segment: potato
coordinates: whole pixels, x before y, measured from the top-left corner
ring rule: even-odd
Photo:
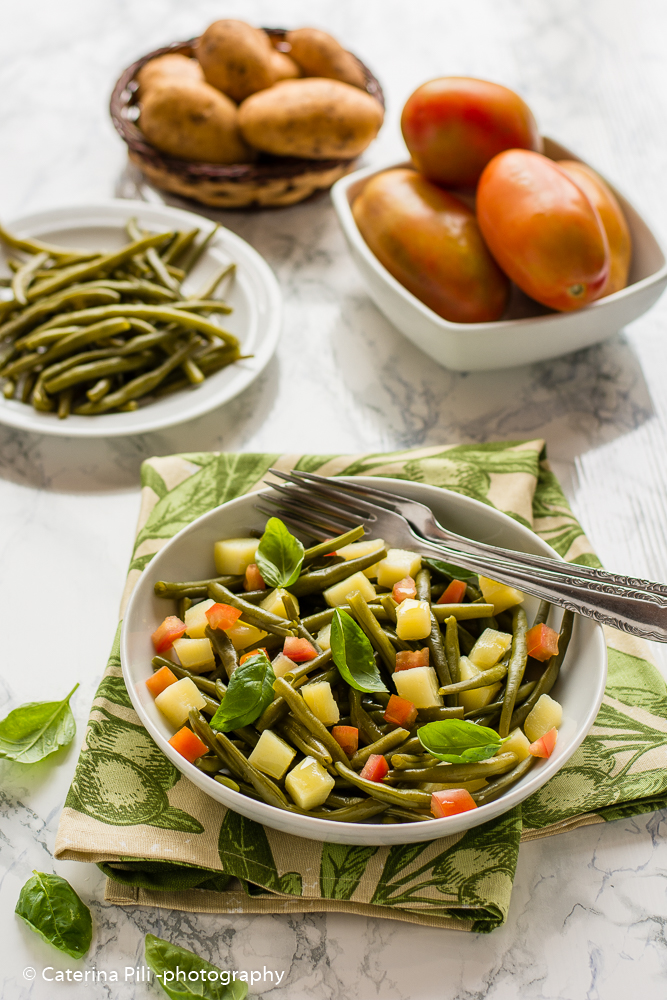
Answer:
[[[169,53],[150,60],[137,73],[136,79],[139,86],[139,93],[142,97],[148,90],[165,81],[184,80],[195,82],[205,82],[204,74],[198,61],[178,53]]]
[[[375,137],[381,126],[384,114],[382,106],[376,99],[345,83],[326,79],[283,80],[269,89],[253,95],[243,102],[239,109],[239,124],[244,138],[253,147],[272,154],[301,157],[310,159],[353,158],[359,155]]]
[[[301,69],[294,60],[282,52],[278,51],[274,51],[271,56],[271,62],[274,75],[274,82],[278,82],[279,80],[297,78],[302,75]]]
[[[163,81],[147,93],[141,104],[139,124],[148,141],[161,151],[184,160],[231,164],[250,161],[254,157],[239,134],[237,109],[230,99],[205,82],[200,83],[183,80]]]
[[[217,21],[210,25],[196,43],[195,51],[207,82],[239,103],[256,92],[271,87],[279,78],[277,66],[284,66],[283,61],[274,59],[276,54],[266,33],[242,21],[228,19]]]
[[[334,79],[362,89],[366,89],[366,79],[362,67],[356,58],[342,47],[330,34],[314,28],[302,28],[287,33],[285,39],[291,46],[290,56],[301,68],[306,76]]]

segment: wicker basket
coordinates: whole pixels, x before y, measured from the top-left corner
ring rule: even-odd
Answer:
[[[159,188],[206,205],[222,208],[273,207],[292,205],[331,187],[334,182],[354,168],[356,160],[340,159],[320,160],[262,155],[255,163],[226,165],[181,160],[165,154],[148,143],[135,122],[138,117],[136,74],[147,62],[158,56],[174,52],[192,56],[196,38],[162,47],[142,57],[124,71],[115,86],[110,100],[110,111],[114,126],[128,147],[130,160],[138,166],[152,184]],[[367,81],[366,90],[384,106],[384,96],[379,83],[367,67],[360,62]],[[263,29],[273,36],[283,37],[286,29]]]

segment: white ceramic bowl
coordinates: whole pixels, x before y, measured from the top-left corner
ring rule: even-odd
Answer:
[[[253,355],[213,374],[200,385],[157,400],[132,412],[82,416],[72,415],[60,421],[55,413],[37,412],[32,406],[0,396],[0,422],[25,430],[68,437],[107,437],[150,432],[193,419],[223,404],[241,392],[261,373],[273,354],[280,334],[282,319],[282,297],[276,278],[265,260],[245,241],[227,229],[221,228],[183,284],[184,294],[190,294],[208,280],[222,264],[233,260],[238,266],[226,297],[234,311],[223,319],[225,328],[239,337],[243,353]],[[8,231],[23,237],[35,237],[67,246],[111,250],[126,244],[125,223],[135,215],[140,226],[154,231],[199,228],[204,236],[214,227],[211,221],[193,213],[167,206],[120,200],[111,200],[97,204],[76,206],[46,211],[17,219],[7,224]],[[11,251],[0,243],[0,271],[7,271],[5,262]]]
[[[339,180],[332,189],[332,199],[353,258],[376,305],[396,327],[426,353],[448,368],[460,371],[502,369],[559,356],[604,340],[647,311],[657,300],[667,284],[667,265],[663,251],[648,225],[622,194],[612,187],[625,213],[634,245],[628,287],[580,310],[566,313],[548,313],[516,290],[506,318],[493,322],[460,324],[444,320],[406,289],[384,268],[361,236],[351,211],[351,205],[369,179],[382,170],[411,164],[399,163],[356,171]],[[564,147],[545,137],[545,153],[552,159],[580,159]]]
[[[182,773],[213,798],[246,817],[289,834],[317,840],[351,844],[378,845],[425,841],[460,832],[498,816],[533,793],[558,771],[577,749],[595,720],[603,696],[606,677],[606,649],[601,628],[590,620],[578,617],[563,668],[552,695],[563,704],[563,721],[554,753],[549,759],[537,760],[530,772],[498,800],[460,815],[416,823],[395,825],[340,823],[286,812],[225,788],[188,762],[167,743],[174,731],[159,712],[144,683],[152,674],[151,660],[154,653],[150,636],[167,614],[173,613],[173,604],[154,596],[155,581],[211,578],[214,574],[213,545],[219,538],[241,536],[252,528],[263,529],[266,519],[255,508],[257,492],[233,500],[200,517],[174,537],[150,562],[141,576],[127,609],[121,636],[121,659],[124,678],[134,707],[155,742]],[[382,478],[382,489],[428,504],[442,523],[464,535],[527,552],[554,556],[553,550],[525,527],[499,511],[467,497],[432,486]],[[530,598],[525,601],[529,616],[536,608],[536,602]],[[377,485],[377,480],[361,477],[352,477],[362,483]]]

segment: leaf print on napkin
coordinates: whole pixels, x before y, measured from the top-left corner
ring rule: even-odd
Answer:
[[[378,848],[324,843],[322,847],[320,870],[320,891],[323,898],[349,900],[357,889],[369,860],[377,852]]]
[[[270,891],[301,895],[301,875],[296,872],[287,873],[279,878],[272,851],[265,831],[262,825],[231,811],[227,810],[220,829],[218,844],[218,852],[224,872],[235,876],[245,882],[260,886]]]

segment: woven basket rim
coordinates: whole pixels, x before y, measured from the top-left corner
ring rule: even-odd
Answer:
[[[140,159],[149,162],[156,169],[179,175],[192,184],[208,181],[224,182],[261,183],[281,178],[290,179],[306,173],[324,172],[353,162],[358,157],[321,160],[291,157],[275,157],[262,154],[261,162],[233,164],[213,164],[200,161],[188,161],[167,155],[148,143],[140,129],[124,113],[127,108],[134,105],[137,88],[136,75],[147,62],[162,55],[173,53],[191,53],[198,38],[174,42],[142,56],[124,70],[114,86],[110,101],[110,113],[114,127],[131,151]],[[364,63],[355,56],[366,77],[366,91],[385,108],[384,95],[380,83]],[[283,36],[288,29],[278,28],[262,28],[270,35]]]

